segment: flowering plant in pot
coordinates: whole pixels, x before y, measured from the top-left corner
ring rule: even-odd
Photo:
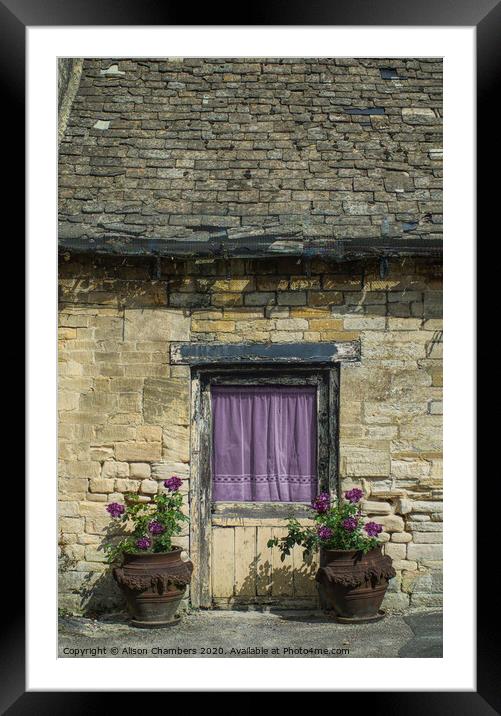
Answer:
[[[365,520],[359,504],[363,496],[362,489],[354,488],[344,493],[344,499],[333,501],[327,492],[320,493],[311,504],[315,525],[303,527],[294,516],[288,520],[288,534],[280,539],[276,537],[268,541],[268,547],[278,547],[281,551],[283,560],[295,545],[303,545],[305,557],[316,550],[320,550],[320,566],[316,575],[322,607],[328,611],[332,610],[336,619],[343,622],[375,621],[385,615],[380,609],[390,579],[396,575],[391,558],[382,554],[378,536],[384,530],[381,524]]]
[[[113,576],[124,593],[129,611],[133,618],[131,624],[141,627],[159,627],[174,624],[179,621],[176,611],[190,581],[193,568],[193,562],[181,560],[181,548],[173,544],[173,538],[182,531],[182,523],[189,519],[182,512],[182,496],[179,490],[183,481],[175,475],[163,482],[167,491],[154,496],[150,502],[142,502],[136,494],[125,494],[125,504],[111,503],[105,508],[115,523],[114,537],[104,546],[109,564],[117,564],[113,570]]]

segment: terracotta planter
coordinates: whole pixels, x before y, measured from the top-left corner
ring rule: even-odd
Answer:
[[[176,547],[169,553],[145,553],[137,554],[125,553],[122,567],[113,569],[113,575],[124,594],[129,612],[133,618],[131,624],[135,626],[149,628],[169,626],[178,622],[181,618],[175,613],[190,581],[193,568],[192,562],[181,560],[181,548]]]
[[[390,557],[382,555],[380,546],[364,554],[355,550],[320,550],[320,566],[316,575],[322,609],[331,611],[335,619],[342,622],[376,621],[385,615],[380,609],[390,579],[396,575]]]

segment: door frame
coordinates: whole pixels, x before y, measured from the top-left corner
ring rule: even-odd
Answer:
[[[317,462],[319,474],[319,487],[339,496],[339,473],[338,466],[339,442],[339,362],[326,366],[312,364],[290,365],[275,365],[271,364],[200,367],[192,367],[192,379],[191,408],[192,412],[190,490],[190,553],[194,568],[190,591],[192,607],[210,608],[212,604],[211,563],[211,534],[213,513],[223,516],[243,517],[262,516],[287,518],[292,503],[242,503],[237,506],[233,503],[212,503],[212,423],[210,389],[213,384],[278,385],[317,385]],[[298,502],[293,512],[299,517],[310,514],[306,506],[302,509]]]

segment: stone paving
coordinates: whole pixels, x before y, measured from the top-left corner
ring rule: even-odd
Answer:
[[[68,617],[60,618],[59,656],[64,658],[79,657],[119,657],[166,658],[170,657],[235,658],[322,658],[384,658],[405,657],[440,658],[442,654],[442,613],[438,610],[414,610],[403,613],[390,613],[382,620],[373,624],[340,625],[320,612],[279,611],[202,611],[186,613],[178,625],[164,629],[143,630],[129,626],[125,615],[115,614],[99,619]]]

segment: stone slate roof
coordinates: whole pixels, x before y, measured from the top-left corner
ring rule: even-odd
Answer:
[[[260,59],[85,59],[81,80],[60,148],[59,244],[61,248],[106,253],[160,255],[222,255],[245,256],[287,253],[295,255],[328,254],[341,257],[368,254],[440,254],[442,237],[442,63],[440,59]]]

